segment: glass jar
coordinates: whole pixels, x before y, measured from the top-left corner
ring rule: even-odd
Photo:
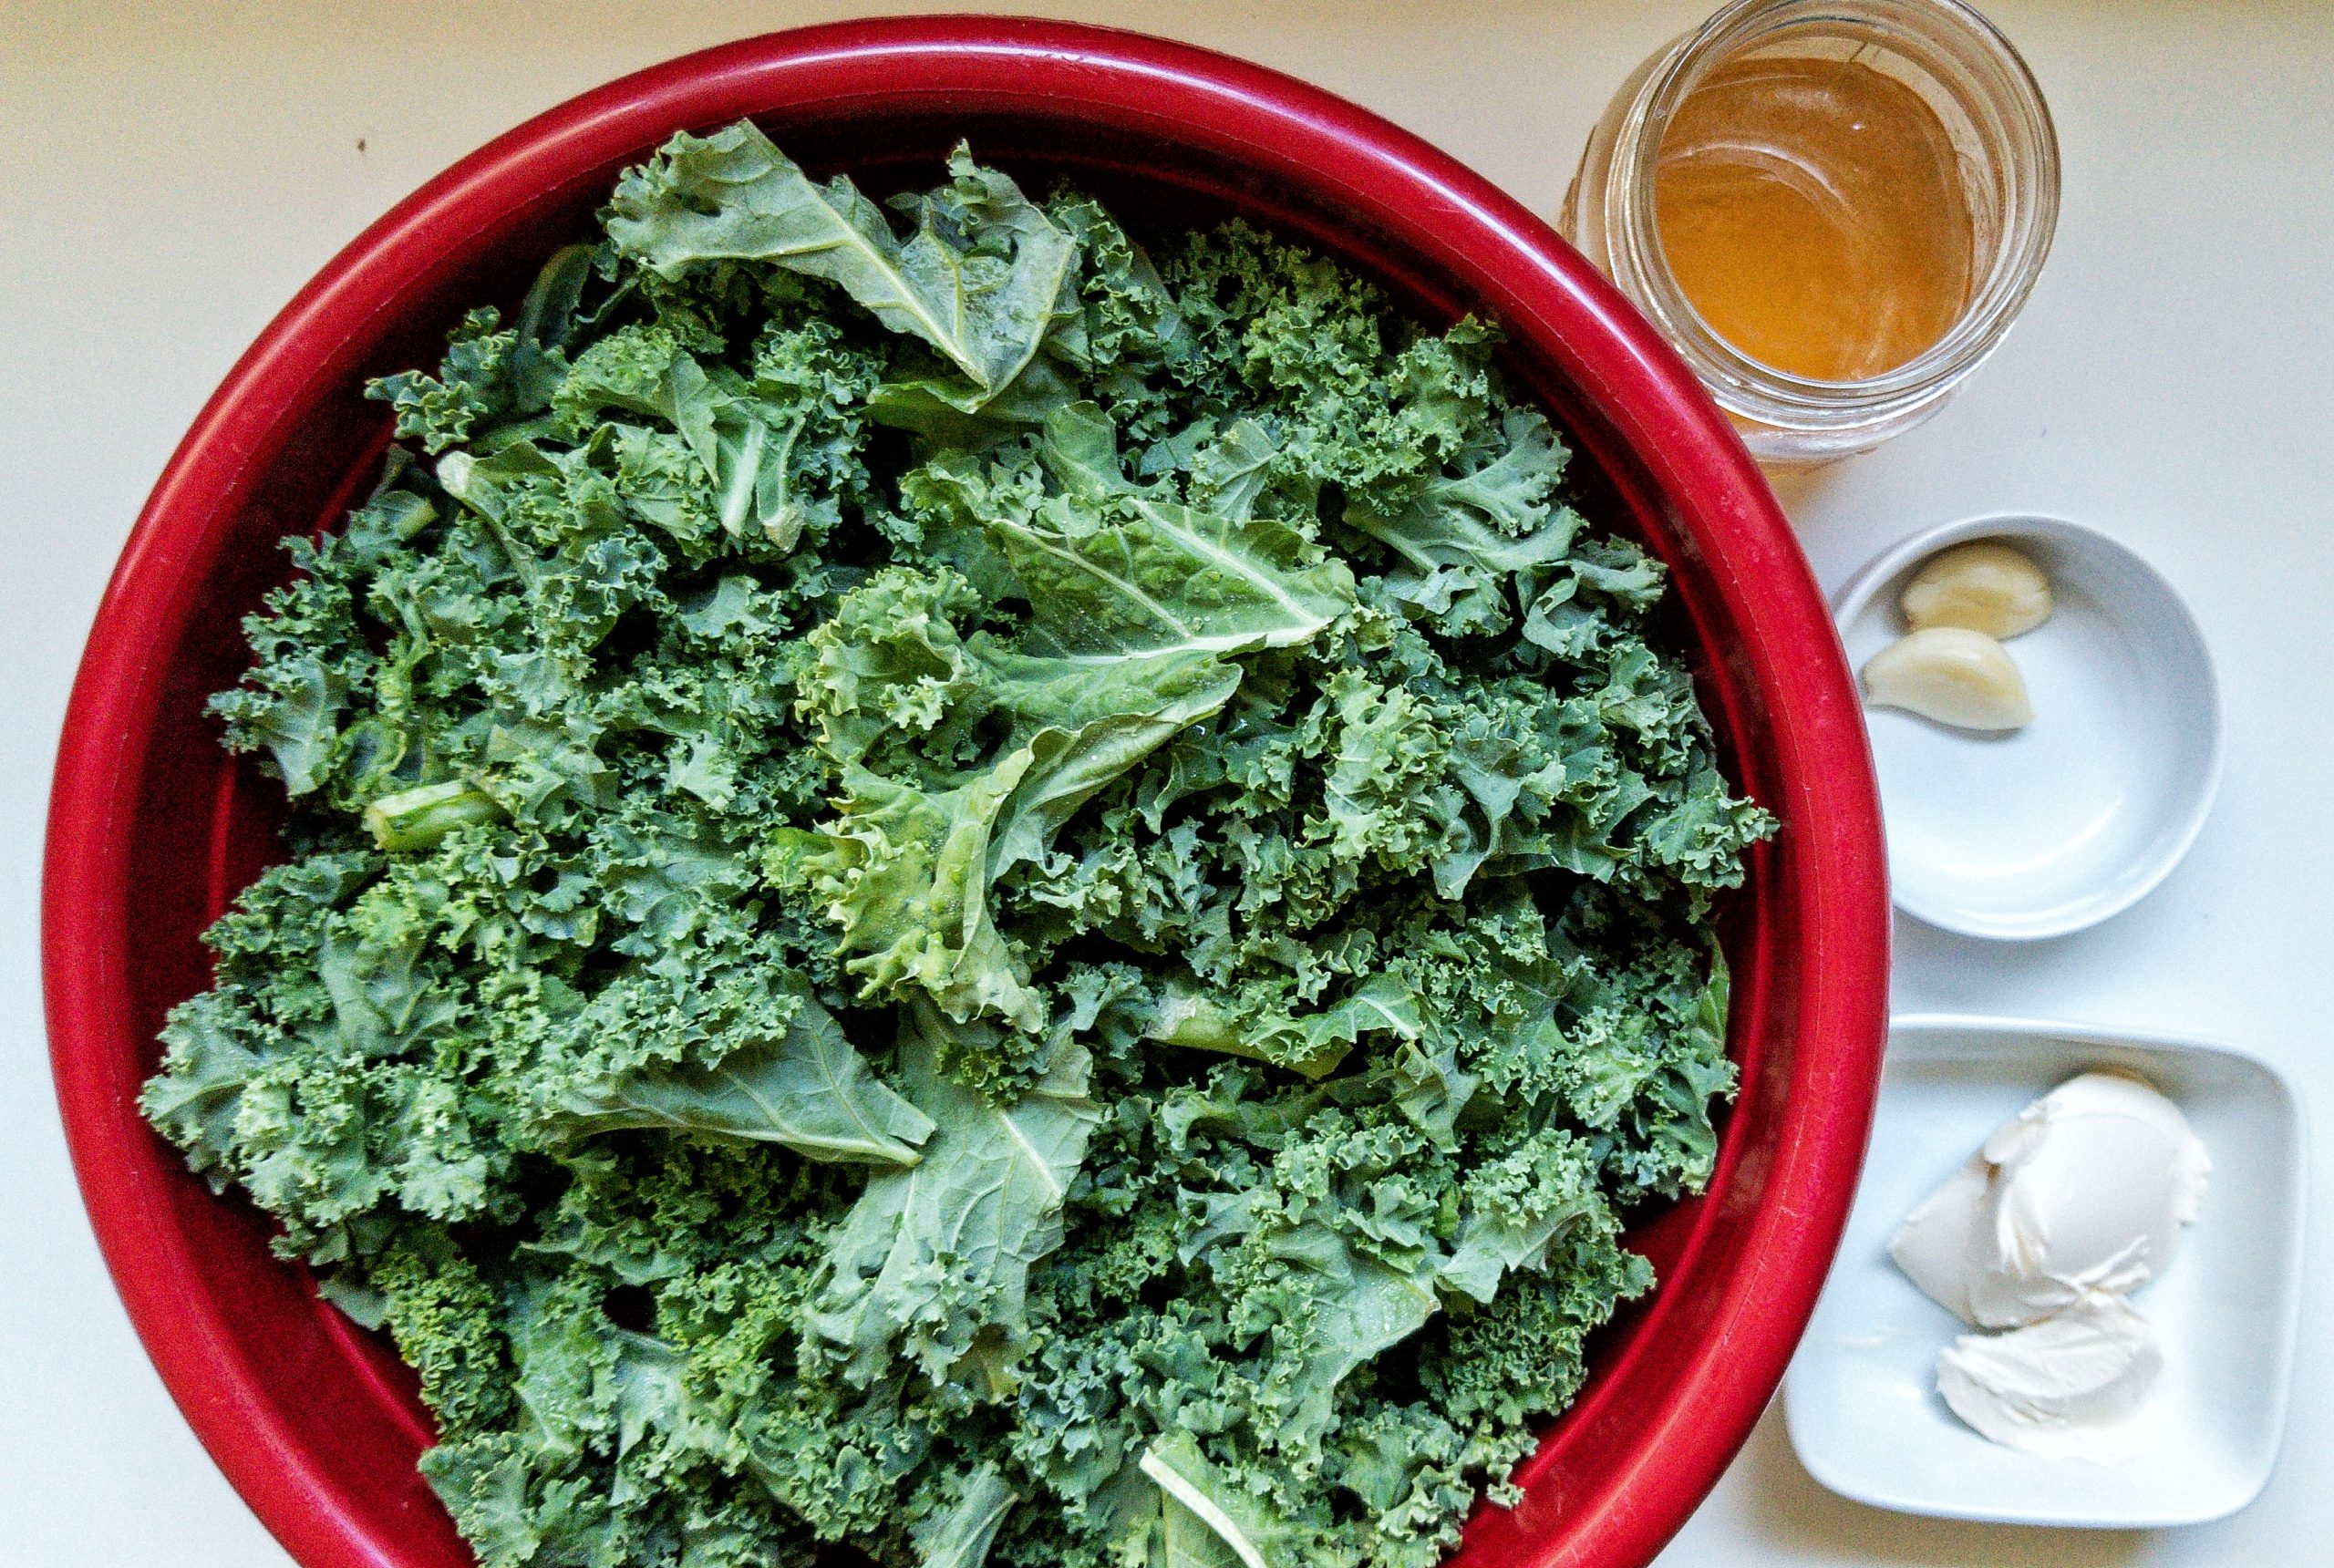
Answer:
[[[2059,203],[2059,165],[2054,129],[2038,86],[2013,47],[1983,16],[1957,0],[1738,0],[1647,60],[1624,83],[1592,134],[1565,204],[1561,229],[1662,331],[1737,424],[1754,456],[1770,464],[1810,464],[1867,449],[1927,418],[1999,343],[2029,293],[2050,243]],[[1958,319],[1935,344],[1897,367],[1859,381],[1826,381],[1792,374],[1752,358],[1717,335],[1696,311],[1666,265],[1656,217],[1656,165],[1673,115],[1706,74],[1720,65],[1765,56],[1852,60],[1891,77],[1920,96],[1948,133],[1974,232],[1970,293]]]

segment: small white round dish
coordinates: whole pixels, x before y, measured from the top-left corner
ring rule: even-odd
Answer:
[[[1783,1398],[1789,1438],[1809,1474],[1833,1491],[1872,1506],[1931,1516],[2025,1524],[2134,1529],[2193,1524],[2235,1512],[2257,1497],[2273,1469],[2283,1433],[2301,1306],[2308,1156],[2303,1109],[2296,1085],[2267,1060],[2232,1047],[2086,1026],[1942,1016],[1894,1020],[1874,1121],[1852,1216],[1816,1309],[1786,1377]],[[1922,1293],[1893,1263],[1886,1246],[1899,1225],[2008,1118],[2071,1077],[2100,1068],[2138,1075],[2176,1103],[2214,1162],[2202,1206],[2167,1269],[2132,1297],[2163,1349],[2164,1371],[2134,1420],[2133,1452],[2115,1464],[2042,1456],[1998,1446],[1958,1420],[1936,1391],[1936,1357],[1966,1327]]]
[[[1898,599],[1908,578],[1938,550],[1976,539],[2001,540],[2029,555],[2050,577],[2056,609],[2043,625],[2004,643],[2027,685],[2034,717],[2025,728],[2000,736],[1957,729],[1892,708],[1865,708],[1884,806],[1893,893],[1898,908],[1931,924],[1969,935],[2020,941],[2063,935],[2117,914],[2160,883],[2195,840],[2218,784],[2223,746],[2221,700],[2209,654],[2194,619],[2162,574],[2102,532],[2055,518],[2002,513],[1944,525],[1903,542],[1865,567],[1834,599],[1834,612],[1849,660],[1857,670],[1905,631]]]

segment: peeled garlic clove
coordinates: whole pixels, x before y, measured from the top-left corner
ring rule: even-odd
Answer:
[[[1937,626],[1961,627],[1998,639],[2011,638],[2041,624],[2052,614],[2053,603],[2048,579],[2037,564],[2019,551],[1998,541],[1978,541],[1947,549],[1928,559],[1904,590],[1900,603],[1908,625],[1916,630]]]
[[[2021,675],[2006,651],[1991,637],[1963,627],[1934,626],[1913,632],[1874,655],[1863,669],[1863,682],[1872,704],[1901,708],[1938,722],[1975,730],[2005,731],[2023,727],[2033,717]]]

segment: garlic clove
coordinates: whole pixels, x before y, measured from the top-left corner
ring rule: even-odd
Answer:
[[[1907,624],[1916,630],[1937,626],[1962,627],[1999,640],[2016,636],[2040,625],[2053,612],[2053,600],[2048,579],[2040,567],[2022,552],[1999,541],[1978,541],[1942,551],[1926,562],[1904,590],[1900,602]]]
[[[1913,632],[1875,655],[1863,668],[1863,682],[1869,699],[1875,706],[1898,707],[1940,723],[1982,731],[2008,731],[2023,727],[2033,717],[2022,676],[2007,652],[1991,637],[1963,627],[1934,626]]]

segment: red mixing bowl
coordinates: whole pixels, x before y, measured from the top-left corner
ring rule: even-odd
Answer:
[[[801,162],[878,186],[930,176],[957,137],[1025,177],[1068,173],[1122,211],[1182,222],[1241,212],[1343,257],[1430,321],[1474,309],[1506,324],[1511,373],[1541,395],[1576,440],[1592,517],[1640,536],[1674,569],[1673,619],[1735,779],[1782,820],[1723,919],[1735,984],[1731,1047],[1743,1074],[1709,1195],[1647,1218],[1632,1235],[1662,1283],[1599,1339],[1586,1391],[1523,1469],[1520,1507],[1478,1510],[1459,1560],[1472,1565],[1644,1564],[1706,1494],[1766,1404],[1804,1323],[1844,1222],[1866,1136],[1884,1036],[1889,919],[1875,789],[1855,694],[1823,602],[1771,492],[1720,415],[1648,325],[1544,223],[1453,160],[1370,114],[1288,77],[1214,54],[1126,34],[1049,23],[958,17],[854,24],[780,34],[697,54],[620,80],[536,118],[431,181],[336,257],[263,333],[201,414],[140,516],[96,619],[67,718],[52,800],[44,895],[46,987],[56,1081],[86,1203],[129,1313],[170,1388],[222,1469],[296,1559],[314,1568],[453,1568],[470,1555],[414,1467],[431,1429],[393,1351],[318,1301],[305,1271],[272,1260],[265,1221],[241,1201],[212,1197],[135,1109],[165,1010],[208,983],[199,933],[272,857],[280,792],[224,756],[201,707],[247,660],[236,623],[284,571],[275,541],[332,521],[376,475],[388,414],[360,396],[367,377],[434,359],[442,334],[471,303],[515,300],[549,251],[584,233],[619,172],[673,133],[752,116]]]

